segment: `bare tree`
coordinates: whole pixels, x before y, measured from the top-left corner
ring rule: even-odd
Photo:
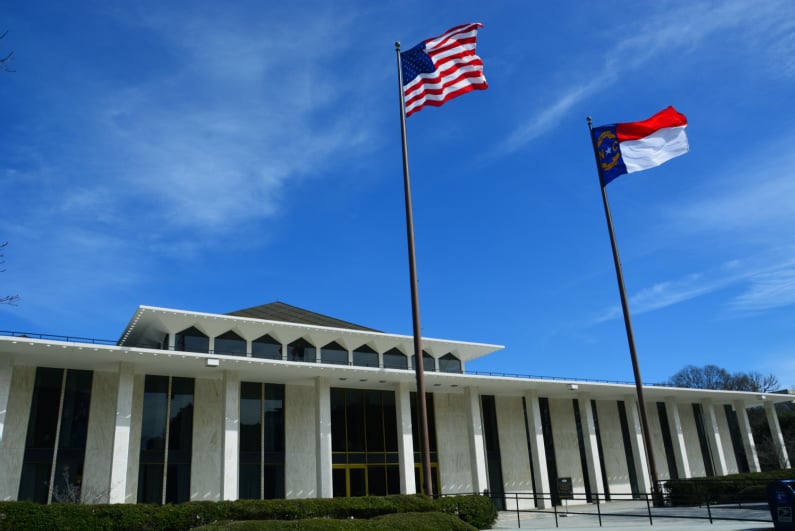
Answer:
[[[19,295],[7,295],[5,296],[0,296],[0,304],[7,304],[14,305],[19,299]],[[6,246],[8,242],[0,243],[0,265],[6,263],[1,259],[5,256],[2,251]],[[6,269],[0,269],[0,272],[4,272]]]
[[[14,57],[14,51],[12,50],[4,56],[0,57],[0,70],[7,72],[11,72],[15,71],[10,68],[10,63]],[[8,31],[4,31],[0,36],[0,40],[4,39],[8,33]]]
[[[732,374],[722,368],[715,365],[706,365],[702,367],[688,365],[676,373],[665,383],[670,386],[692,388],[720,390],[729,390],[759,392],[772,392],[779,388],[779,381],[773,374],[763,375],[757,372],[739,372]]]

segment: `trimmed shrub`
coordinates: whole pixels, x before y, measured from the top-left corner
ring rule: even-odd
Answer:
[[[490,497],[478,495],[469,495],[465,496],[457,496],[443,497],[436,500],[438,510],[456,516],[465,522],[478,529],[489,529],[497,519],[498,512],[493,502]]]
[[[747,473],[718,477],[714,477],[668,480],[664,484],[672,505],[698,505],[702,504],[766,502],[766,487],[769,481],[780,479],[792,479],[795,475],[795,469],[786,469],[760,473]]]
[[[359,530],[378,531],[477,531],[475,528],[452,515],[438,512],[420,512],[418,513],[399,513],[383,515],[370,519],[336,519],[322,518],[285,521],[272,520],[236,522],[220,522],[197,528],[203,531],[223,530],[244,531],[290,531],[294,530],[309,531]]]
[[[271,521],[296,522],[311,519],[331,519],[338,524],[343,520],[367,521],[372,518],[392,514],[444,512],[481,529],[489,527],[496,518],[496,512],[489,499],[481,496],[456,496],[435,500],[419,495],[393,495],[395,496],[323,499],[268,500],[248,500],[213,502],[189,502],[178,505],[118,504],[93,505],[61,504],[41,505],[30,502],[0,502],[0,530],[22,529],[77,530],[90,529],[100,531],[182,531],[219,521]]]

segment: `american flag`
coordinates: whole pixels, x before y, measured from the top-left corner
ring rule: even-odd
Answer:
[[[447,101],[467,92],[486,89],[488,85],[483,73],[483,61],[475,54],[477,31],[483,24],[473,23],[454,27],[438,37],[428,39],[414,47],[400,54],[403,80],[403,88],[406,116],[418,111],[426,105],[440,106]]]

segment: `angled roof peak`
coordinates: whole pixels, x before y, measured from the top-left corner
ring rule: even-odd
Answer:
[[[273,321],[329,327],[375,332],[381,331],[324,315],[290,305],[279,301],[230,312],[225,315]]]

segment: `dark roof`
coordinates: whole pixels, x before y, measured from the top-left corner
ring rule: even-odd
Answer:
[[[226,315],[282,322],[348,329],[375,332],[380,332],[380,331],[306,310],[277,301],[271,303],[240,310],[229,313]]]

